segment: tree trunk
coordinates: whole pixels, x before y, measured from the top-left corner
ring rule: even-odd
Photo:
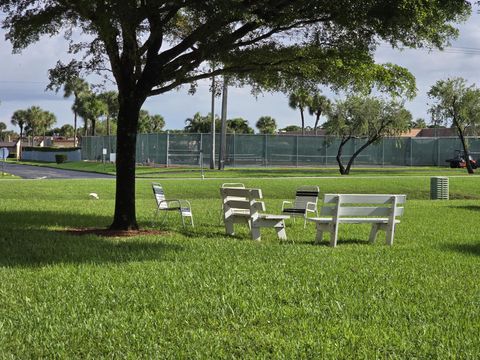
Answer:
[[[362,151],[375,141],[378,139],[371,139],[373,140],[369,140],[363,145],[355,152],[354,153],[350,159],[345,170],[345,175],[348,175],[355,159]]]
[[[91,129],[92,133],[92,136],[95,136],[96,134],[96,119],[92,119],[91,121],[92,131]]]
[[[470,159],[468,148],[463,132],[460,126],[457,125],[459,124],[455,124],[457,128],[461,142],[463,147],[466,166],[468,174],[474,174],[474,172]]]
[[[300,108],[301,117],[302,131],[302,136],[306,135],[305,134],[304,117],[304,112],[302,107],[298,107]]]
[[[74,147],[77,147],[77,113],[78,112],[74,111]]]
[[[316,114],[316,118],[314,128],[314,132],[316,136],[317,134],[318,125],[321,114],[321,112],[317,112]]]
[[[221,121],[221,129],[220,146],[219,157],[218,170],[224,170],[225,165],[226,149],[227,127],[227,111],[228,85],[227,80],[224,76],[223,90],[222,95]]]
[[[111,230],[131,230],[138,229],[138,225],[136,220],[135,189],[136,142],[139,114],[142,102],[130,99],[130,98],[119,102],[118,128],[117,135],[116,180],[115,212],[113,222],[110,227]]]
[[[339,171],[341,175],[345,175],[346,174],[345,172],[346,170],[342,162],[341,157],[343,150],[344,145],[351,139],[349,138],[345,138],[347,139],[342,139],[342,140],[337,151],[336,160],[339,166]]]
[[[212,88],[211,109],[211,133],[212,137],[211,142],[210,165],[210,169],[215,169],[215,137],[216,130],[215,127],[215,113],[214,115],[215,107],[215,76],[212,76]]]

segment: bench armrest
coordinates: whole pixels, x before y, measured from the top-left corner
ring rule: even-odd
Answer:
[[[170,204],[175,203],[179,205],[177,206],[181,208],[184,207],[188,207],[190,210],[191,206],[190,203],[188,200],[172,199],[167,199],[169,200],[164,200],[160,201],[158,206],[160,209],[161,204],[164,203],[168,206],[169,208]]]
[[[292,202],[290,201],[283,201],[282,204],[282,212],[285,208],[285,205],[288,204],[292,204]]]

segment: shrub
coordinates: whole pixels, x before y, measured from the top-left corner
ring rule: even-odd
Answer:
[[[59,164],[63,163],[67,161],[67,155],[65,154],[55,154],[55,159],[57,164]]]

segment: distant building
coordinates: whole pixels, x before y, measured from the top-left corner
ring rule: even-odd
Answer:
[[[454,137],[458,136],[456,129],[452,128],[413,128],[406,132],[398,136],[401,137]],[[326,131],[323,129],[318,129],[317,134],[312,130],[305,130],[305,136],[326,136]],[[300,136],[302,135],[301,131],[294,131],[292,132],[279,132],[276,134],[281,135]]]

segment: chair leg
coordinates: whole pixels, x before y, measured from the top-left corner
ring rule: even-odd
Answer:
[[[316,238],[316,243],[320,243],[323,239],[323,227],[319,224],[317,223],[316,229],[317,227]]]
[[[285,225],[283,221],[282,223],[283,227],[279,227],[275,228],[277,233],[277,237],[281,240],[287,240],[286,230],[285,229]]]
[[[158,215],[159,209],[157,208],[154,214],[151,225],[153,227],[155,224],[155,220]]]
[[[180,209],[180,214],[182,221],[182,225],[184,229],[185,227],[185,222],[184,217]]]
[[[161,222],[160,221],[160,225],[163,225],[165,222],[167,218],[168,214],[169,211],[164,211],[164,213],[165,213]]]
[[[225,230],[227,235],[234,235],[234,225],[233,223],[229,221],[225,221]]]
[[[252,226],[251,231],[251,236],[253,240],[261,240],[260,228],[258,227]]]
[[[152,221],[152,226],[156,225],[155,224],[155,220],[157,217],[159,213],[160,208],[156,208],[158,209],[156,210]],[[161,225],[163,225],[164,221],[165,222],[168,212],[169,211],[165,211],[162,221],[158,224]]]

